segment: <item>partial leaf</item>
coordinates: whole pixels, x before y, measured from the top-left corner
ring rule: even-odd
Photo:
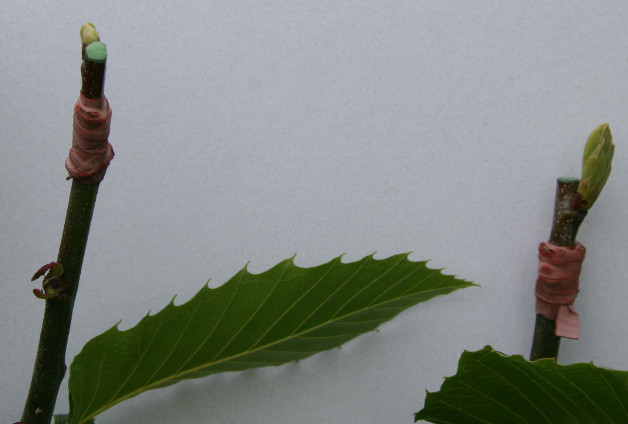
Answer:
[[[558,423],[573,424],[615,424],[628,423],[628,372],[611,370],[588,364],[561,365],[551,358],[530,362],[520,356],[505,356],[488,346],[478,352],[465,352],[461,355],[457,375],[446,378],[439,392],[427,394],[424,409],[415,414],[415,421],[424,420],[439,424],[477,424],[554,424]]]
[[[202,377],[215,373],[281,364],[307,357],[318,352],[336,347],[361,334],[372,330],[410,306],[473,284],[428,268],[425,262],[411,262],[405,253],[379,261],[369,256],[357,262],[344,264],[339,257],[326,264],[312,268],[300,268],[289,258],[264,273],[255,275],[248,272],[246,267],[221,287],[214,289],[205,287],[186,303],[176,307],[172,302],[157,314],[143,318],[134,328],[122,332],[115,326],[87,343],[70,367],[70,424],[81,424],[114,405],[147,390],[168,386],[184,379]]]
[[[54,424],[66,424],[68,423],[69,415],[65,414],[57,414],[59,415],[54,415],[54,421],[53,419]],[[86,424],[94,424],[94,420],[90,420],[86,422],[88,423]]]

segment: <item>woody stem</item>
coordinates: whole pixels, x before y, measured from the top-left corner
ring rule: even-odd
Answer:
[[[558,246],[571,246],[575,243],[578,230],[587,213],[585,210],[574,209],[572,201],[577,192],[579,183],[579,179],[575,178],[559,178],[557,184],[553,222],[549,242]],[[536,314],[536,320],[533,341],[530,356],[530,361],[546,358],[557,358],[560,344],[560,337],[555,335],[555,320],[548,318],[541,314]]]
[[[62,280],[67,289],[63,296],[46,300],[45,308],[38,349],[29,391],[21,420],[23,424],[50,424],[59,388],[66,372],[65,355],[72,317],[73,308],[78,289],[80,275],[99,184],[85,184],[75,179],[72,183],[64,227],[57,259],[63,266]],[[86,54],[81,70],[82,76],[82,92],[84,96],[93,99],[100,99],[103,94],[105,63],[100,56],[96,63]]]

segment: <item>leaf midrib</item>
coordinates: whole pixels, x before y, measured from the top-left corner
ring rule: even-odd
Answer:
[[[439,287],[434,289],[423,291],[409,295],[405,294],[390,300],[375,305],[371,304],[363,308],[357,309],[346,315],[336,316],[332,319],[316,325],[298,333],[292,333],[291,335],[259,347],[227,357],[221,359],[204,365],[192,368],[178,374],[174,374],[168,378],[163,379],[156,381],[137,390],[132,391],[116,400],[103,406],[81,420],[79,424],[84,423],[106,410],[117,404],[152,388],[156,388],[168,382],[182,380],[184,376],[227,362],[234,361],[241,357],[265,350],[270,347],[282,344],[287,341],[292,340],[314,331],[331,323],[340,321],[346,318],[363,312],[366,310],[374,310],[383,307],[388,303],[404,298],[409,298],[416,294],[423,295],[443,290]],[[429,276],[416,283],[420,286]],[[397,266],[401,261],[394,265]],[[437,270],[429,270],[435,272]],[[349,280],[348,278],[343,284]]]

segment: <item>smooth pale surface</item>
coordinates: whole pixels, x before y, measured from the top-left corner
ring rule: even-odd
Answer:
[[[106,62],[107,54],[106,44],[96,41],[88,45],[85,50],[85,56],[88,61],[99,64],[102,64]]]
[[[610,180],[582,226],[578,239],[588,248],[576,306],[582,322],[580,341],[562,341],[560,358],[563,363],[595,361],[599,365],[628,370],[626,312],[627,180],[628,101],[627,4],[601,2],[520,2],[354,1],[190,2],[142,7],[123,2],[58,1],[25,8],[23,1],[6,0],[0,8],[0,217],[0,269],[2,273],[0,422],[18,421],[28,389],[44,304],[31,294],[33,271],[56,258],[69,191],[64,162],[71,142],[72,110],[80,88],[80,26],[93,21],[108,50],[106,92],[113,109],[111,141],[117,153],[100,188],[68,348],[68,364],[86,341],[122,319],[121,329],[134,325],[148,310],[159,311],[177,294],[176,304],[187,300],[212,276],[211,286],[219,286],[250,260],[249,271],[260,272],[297,252],[296,264],[314,267],[346,251],[347,262],[377,251],[378,258],[412,250],[411,260],[432,259],[431,265],[481,284],[412,308],[379,329],[335,350],[277,368],[216,376],[141,395],[99,416],[97,424],[197,422],[232,423],[408,423],[423,404],[425,390],[438,390],[444,376],[454,374],[460,353],[490,344],[506,354],[528,354],[532,338],[537,245],[549,236],[556,177],[579,176],[582,150],[588,134],[600,123],[609,122],[617,146]],[[56,411],[68,412],[67,389],[63,384]]]

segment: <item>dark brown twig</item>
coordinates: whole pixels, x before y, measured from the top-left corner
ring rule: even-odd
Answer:
[[[65,223],[59,250],[57,262],[63,265],[62,283],[65,290],[62,296],[57,296],[46,300],[44,315],[38,350],[30,388],[21,420],[23,424],[50,424],[59,388],[66,372],[65,355],[74,303],[78,289],[80,275],[99,184],[86,184],[74,179],[72,183]],[[104,59],[102,54],[95,59],[86,53],[81,70],[82,76],[82,92],[84,96],[93,99],[100,99],[103,94],[106,60],[106,49]]]
[[[553,223],[549,242],[558,246],[571,246],[575,243],[578,230],[587,213],[587,210],[580,210],[573,207],[573,200],[577,195],[579,179],[573,178],[559,178],[557,182],[557,186],[553,219]],[[557,358],[560,344],[560,337],[555,335],[555,321],[545,317],[541,314],[537,314],[536,319],[534,337],[530,356],[530,360],[536,360],[544,358]]]

